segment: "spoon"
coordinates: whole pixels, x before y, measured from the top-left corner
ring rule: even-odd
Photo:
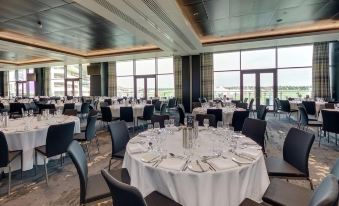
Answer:
[[[185,159],[183,158],[185,157],[178,155],[176,155],[172,153],[169,153],[169,155],[173,158]]]

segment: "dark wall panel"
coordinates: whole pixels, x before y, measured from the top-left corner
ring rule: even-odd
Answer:
[[[35,95],[38,96],[42,96],[44,91],[44,83],[43,72],[43,68],[36,68],[35,67],[34,72],[36,76],[35,87]]]
[[[200,55],[193,55],[191,59],[192,69],[192,102],[198,102],[201,94],[201,70],[200,59]]]
[[[4,71],[0,71],[0,96],[5,96],[4,93]]]
[[[90,78],[90,96],[101,96],[101,76],[99,75],[91,75]]]
[[[190,104],[191,106],[190,100],[191,102],[191,98],[190,89],[191,91],[190,84],[190,74],[191,76],[190,69],[190,56],[183,56],[182,59],[182,102],[186,112],[190,111]]]
[[[101,96],[108,96],[108,62],[104,62],[102,63],[101,64]]]

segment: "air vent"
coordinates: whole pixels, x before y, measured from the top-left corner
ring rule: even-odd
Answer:
[[[157,3],[152,0],[142,0],[147,7],[155,13],[169,28],[187,44],[192,50],[196,50],[195,46],[191,43],[191,42],[185,35],[175,24],[167,15],[163,10]]]
[[[138,29],[142,32],[148,35],[157,41],[158,41],[165,45],[166,47],[174,49],[170,46],[162,41],[160,38],[149,31],[144,27],[133,19],[124,13],[116,7],[111,4],[105,0],[95,0],[97,3],[108,10],[116,16],[123,20],[127,23]]]

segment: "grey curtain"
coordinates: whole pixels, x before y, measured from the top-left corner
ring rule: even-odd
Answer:
[[[214,81],[213,62],[213,53],[204,53],[202,54],[201,55],[201,86],[202,90],[201,92],[201,96],[206,98],[209,100],[213,99],[213,93]]]
[[[116,63],[115,61],[113,62],[109,62],[108,65],[108,96],[113,97],[117,96],[117,85],[116,68]]]
[[[174,71],[174,82],[175,92],[175,96],[177,99],[178,103],[182,103],[182,61],[181,56],[175,56],[173,57]]]
[[[46,96],[50,96],[50,85],[51,81],[50,74],[50,69],[49,67],[47,68],[43,68],[43,74],[44,80],[43,78],[44,83],[43,81],[44,85],[44,91],[43,95]]]
[[[329,66],[329,43],[327,42],[322,42],[318,43],[314,43],[313,52],[313,63],[312,78],[312,82],[313,94],[314,98],[319,97],[328,99],[331,96],[330,91],[330,87]]]
[[[4,71],[4,80],[3,84],[4,88],[4,97],[9,96],[8,85],[9,87],[9,73],[8,71]]]

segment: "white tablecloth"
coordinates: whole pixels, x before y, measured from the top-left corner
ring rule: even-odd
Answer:
[[[59,117],[54,117],[46,121],[46,120],[39,121],[35,118],[19,119],[10,119],[9,123],[7,128],[1,128],[5,135],[8,144],[9,150],[23,150],[23,171],[29,170],[33,168],[34,158],[34,148],[40,146],[45,145],[46,141],[47,133],[49,125],[62,124],[62,123],[75,122],[74,133],[80,133],[80,118],[73,116],[65,116],[63,115]],[[19,160],[14,163],[13,169],[21,169],[16,165],[20,165]],[[28,131],[25,131],[25,121],[30,128]]]
[[[319,112],[323,109],[325,108],[325,104],[328,102],[315,102],[316,104],[316,116],[318,116]],[[290,105],[290,108],[293,110],[298,110],[298,104],[300,104],[303,102],[299,101],[289,101]]]
[[[144,197],[154,191],[157,191],[185,206],[234,206],[239,204],[246,197],[259,201],[269,185],[269,180],[263,155],[260,151],[258,158],[250,164],[245,164],[240,166],[236,166],[230,169],[215,171],[209,171],[202,173],[197,173],[189,170],[181,171],[164,169],[160,167],[154,167],[152,163],[145,163],[140,160],[146,153],[131,154],[129,149],[132,144],[129,142],[123,163],[123,167],[128,169],[131,179],[131,185],[137,187],[141,192]],[[167,137],[165,142],[167,153],[182,154],[182,136],[180,131]],[[211,141],[209,138],[212,133],[200,132],[198,141],[200,146],[198,151],[193,157],[199,158],[200,155],[211,152]],[[229,160],[233,154],[224,152],[223,156],[227,156]],[[140,139],[145,138],[138,136]]]
[[[233,115],[234,113],[234,109],[229,108],[225,107],[220,109],[222,109],[222,116],[224,124],[231,124],[232,122]],[[196,114],[207,114],[207,108],[206,108],[200,107],[198,107],[193,109],[192,114],[195,118]],[[237,110],[242,111],[245,109],[237,108]],[[218,109],[213,107],[214,108],[208,108],[209,109]]]
[[[133,115],[136,119],[136,117],[140,117],[143,116],[144,107],[147,105],[141,104],[137,104],[133,106],[132,105],[133,111]],[[112,115],[112,117],[120,117],[120,107],[127,107],[123,104],[113,104],[115,105],[111,105],[110,107]],[[130,107],[132,106],[130,105],[126,105]]]
[[[78,102],[73,104],[75,104],[75,109],[79,112],[81,112],[81,109],[82,103]],[[61,104],[55,104],[56,109],[63,110],[64,106],[64,103],[59,103]]]

